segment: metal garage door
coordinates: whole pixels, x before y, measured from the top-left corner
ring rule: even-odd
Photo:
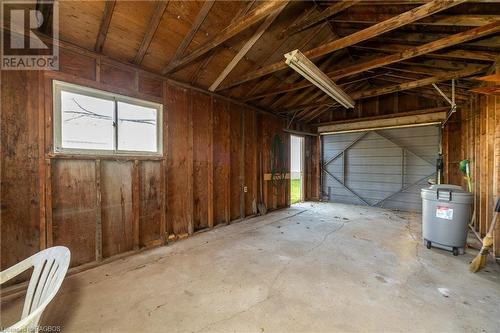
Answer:
[[[420,189],[427,186],[427,180],[436,176],[436,160],[439,150],[439,126],[423,126],[418,127],[378,130],[326,135],[322,135],[322,187],[323,195],[328,201],[362,205],[376,206],[407,211],[421,211]]]

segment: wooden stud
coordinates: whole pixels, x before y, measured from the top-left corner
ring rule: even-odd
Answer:
[[[101,191],[101,164],[99,159],[95,159],[95,171],[96,193],[96,229],[95,238],[96,238],[95,242],[96,260],[98,261],[102,261],[103,255],[103,247],[102,240],[103,242],[102,231],[102,214]]]
[[[135,250],[139,249],[140,243],[139,231],[140,211],[140,164],[139,160],[134,160],[132,172],[132,195],[133,217],[133,242]]]
[[[46,220],[45,219],[46,233],[46,247],[53,247],[53,237],[52,208],[53,210],[52,201],[52,167],[50,159],[45,159],[45,185],[46,183],[45,190],[45,200],[46,212],[45,216]]]
[[[160,182],[160,186],[161,208],[161,213],[160,232],[162,244],[165,244],[167,239],[166,226],[166,183],[167,175],[166,177],[167,167],[167,163],[166,159],[161,161]]]
[[[39,246],[40,250],[46,249],[46,209],[47,207],[45,203],[46,201],[46,162],[44,157],[45,149],[44,145],[45,143],[45,130],[44,132],[45,116],[44,86],[44,76],[42,71],[39,71],[38,76],[38,126],[38,139],[37,137],[38,147],[39,189],[38,188],[39,198],[39,221],[40,229],[39,236],[40,234]]]
[[[192,235],[194,231],[193,210],[194,203],[193,188],[193,176],[194,178],[193,161],[194,157],[193,152],[193,98],[192,90],[189,90],[188,96],[189,100],[188,113],[188,140],[187,163],[187,189],[188,193],[187,208],[186,217],[188,224],[188,234]]]
[[[207,164],[208,172],[208,181],[207,179],[208,187],[208,196],[207,200],[208,210],[208,227],[211,229],[214,225],[214,175],[214,150],[213,139],[214,131],[213,127],[214,121],[213,117],[214,107],[214,97],[210,95],[210,100],[209,121],[208,125],[209,127],[209,140],[207,148],[209,152],[208,157],[208,166]]]
[[[240,173],[239,177],[240,187],[240,219],[243,219],[245,216],[245,198],[247,194],[244,190],[245,186],[246,188],[245,181],[245,123],[246,119],[245,114],[246,114],[245,109],[241,112],[240,123],[241,134],[240,151]]]

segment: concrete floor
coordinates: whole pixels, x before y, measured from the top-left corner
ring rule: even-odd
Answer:
[[[63,332],[404,332],[500,332],[500,268],[490,260],[486,270],[476,274],[467,272],[468,262],[475,256],[473,251],[457,257],[438,249],[427,250],[420,242],[420,218],[418,214],[392,212],[383,209],[323,203],[304,203],[291,208],[200,234],[180,242],[119,260],[67,278],[60,293],[46,311],[42,325],[61,325]],[[15,306],[4,302],[2,324],[12,316]]]

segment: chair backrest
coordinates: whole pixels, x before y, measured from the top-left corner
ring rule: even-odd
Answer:
[[[37,330],[38,323],[43,312],[46,307],[56,294],[60,287],[66,274],[70,261],[70,252],[68,248],[61,246],[56,246],[37,253],[14,266],[1,273],[7,273],[7,278],[2,278],[3,282],[15,276],[32,267],[34,268],[27,290],[21,320],[7,329],[7,332],[25,329]]]

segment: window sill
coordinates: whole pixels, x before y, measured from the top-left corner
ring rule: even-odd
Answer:
[[[166,160],[166,156],[162,155],[145,155],[137,154],[139,155],[121,154],[108,154],[110,155],[102,154],[81,154],[67,153],[62,152],[58,153],[50,153],[46,155],[47,158],[52,159],[64,159],[87,160],[113,160],[132,161],[137,160],[158,161]]]

